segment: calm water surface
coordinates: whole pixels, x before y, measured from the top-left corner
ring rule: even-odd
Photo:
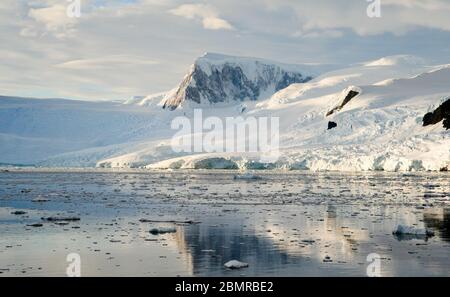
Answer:
[[[13,172],[0,172],[0,276],[66,276],[66,255],[77,252],[81,257],[81,272],[83,276],[349,276],[365,276],[368,265],[367,256],[374,252],[381,256],[381,272],[383,276],[450,276],[450,175],[446,173],[409,174],[365,173],[352,174],[297,172],[257,172],[261,180],[233,180],[235,172],[212,171],[150,172],[138,171],[72,171],[22,170]],[[395,226],[399,223],[435,231],[434,237],[395,237],[392,233]],[[81,221],[64,224],[41,221],[42,216],[78,216]],[[232,258],[249,263],[249,267],[239,270],[228,270],[222,265]],[[160,226],[177,228],[175,233],[152,235],[148,230]],[[195,224],[163,222],[157,223],[142,223],[140,219],[164,221],[195,221]],[[15,211],[26,211],[23,215],[11,214]],[[42,223],[43,227],[30,227],[36,223]],[[49,201],[43,202],[32,202],[37,198]]]

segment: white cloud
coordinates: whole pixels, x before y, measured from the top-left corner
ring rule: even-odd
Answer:
[[[450,63],[450,2],[446,0],[382,0],[382,19],[371,19],[366,16],[367,0],[361,0],[276,0],[104,0],[82,0],[82,14],[80,19],[69,18],[65,13],[68,2],[64,0],[0,0],[0,7],[0,78],[0,94],[49,97],[69,97],[81,99],[123,99],[135,95],[142,95],[169,90],[179,82],[194,59],[206,51],[221,52],[228,54],[261,57],[289,63],[317,62],[332,63],[354,63],[394,54],[412,54]]]
[[[362,36],[389,33],[401,35],[419,28],[426,28],[450,31],[450,4],[448,0],[380,0],[381,8],[381,18],[369,18],[366,13],[367,6],[372,3],[365,0],[349,0],[343,1],[325,0],[319,1],[297,0],[265,0],[265,6],[267,10],[274,12],[282,11],[288,15],[290,11],[297,19],[298,25],[303,33],[309,30],[334,30],[349,29]]]
[[[171,14],[184,17],[188,19],[201,19],[204,29],[215,30],[234,30],[233,26],[227,21],[219,17],[216,9],[209,5],[205,4],[185,4],[169,11]]]
[[[310,38],[339,38],[344,36],[344,32],[337,30],[314,30],[312,31],[310,30],[306,32],[302,32],[301,30],[297,31],[292,34],[293,37]]]
[[[55,5],[47,7],[39,8],[30,8],[28,16],[38,24],[43,26],[46,31],[54,34],[58,37],[66,37],[74,32],[74,26],[77,22],[77,18],[67,16],[67,6],[59,4],[55,4]],[[38,34],[32,30],[37,28],[35,23],[23,29],[22,34],[28,36]]]
[[[56,67],[67,69],[78,70],[106,69],[116,69],[119,67],[123,67],[127,66],[134,67],[145,65],[155,65],[159,63],[158,61],[150,60],[146,58],[127,55],[111,55],[109,56],[102,56],[97,58],[87,59],[81,59],[73,60],[57,64]]]
[[[230,30],[234,29],[228,22],[222,19],[215,17],[205,17],[202,22],[205,29],[216,30],[224,29],[226,30]]]

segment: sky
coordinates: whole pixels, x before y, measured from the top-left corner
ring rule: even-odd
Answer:
[[[232,55],[258,57],[288,63],[327,63],[348,65],[376,59],[385,56],[403,54],[417,55],[428,60],[430,64],[450,64],[450,0],[223,0],[194,1],[169,0],[0,0],[0,95],[95,100],[124,100],[134,96],[146,95],[170,90],[180,82],[195,59],[207,51]],[[74,1],[80,1],[81,13],[80,17],[70,17],[67,12],[69,6],[74,5]],[[368,17],[367,6],[373,7],[380,2],[380,17]]]

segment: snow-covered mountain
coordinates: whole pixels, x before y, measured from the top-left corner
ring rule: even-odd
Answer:
[[[364,170],[408,171],[439,170],[450,166],[450,130],[448,130],[450,97],[450,65],[429,66],[424,60],[411,56],[392,56],[328,72],[318,71],[321,67],[292,66],[250,58],[236,58],[213,54],[208,54],[198,59],[179,87],[165,93],[130,99],[124,104],[109,102],[97,103],[77,101],[0,98],[0,163],[24,163],[45,166],[76,166],[178,168],[272,168],[357,171]],[[278,117],[280,121],[280,157],[276,162],[261,164],[257,153],[177,153],[172,150],[171,140],[176,131],[171,129],[171,120],[180,115],[193,117],[194,109],[202,107],[203,117],[214,116],[224,119],[228,117]],[[196,75],[202,76],[206,81],[199,84]],[[195,89],[200,97],[189,97]],[[196,67],[205,75],[196,74]],[[286,72],[289,78],[284,79]]]
[[[163,107],[168,109],[173,110],[185,103],[195,103],[198,105],[240,102],[239,101],[264,99],[268,98],[276,92],[294,83],[303,83],[312,79],[319,72],[319,67],[315,67],[310,65],[290,65],[262,59],[243,57],[236,57],[213,53],[206,53],[196,60],[178,87],[171,91],[165,94],[159,94],[158,99]],[[148,102],[155,102],[156,97],[150,96],[138,101],[137,104],[144,105],[148,105]]]

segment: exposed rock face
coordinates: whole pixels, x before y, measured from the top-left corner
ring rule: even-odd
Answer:
[[[330,130],[337,127],[337,123],[330,121],[328,123],[328,130]]]
[[[448,99],[438,107],[434,112],[430,112],[426,114],[423,118],[423,126],[433,125],[438,123],[444,120],[443,123],[444,128],[449,129],[450,129],[450,98],[446,98]]]
[[[350,89],[344,99],[335,107],[331,110],[327,112],[326,116],[328,116],[334,113],[335,112],[339,111],[348,103],[355,97],[360,94],[360,91]]]
[[[269,96],[278,91],[294,83],[303,83],[312,79],[312,75],[306,75],[304,69],[300,70],[300,66],[285,65],[276,63],[272,64],[268,61],[249,58],[242,58],[225,56],[217,54],[206,54],[195,62],[190,71],[185,77],[173,96],[167,98],[163,106],[164,108],[175,109],[186,100],[200,104],[205,103],[231,102],[235,101],[254,100],[260,99],[264,95]]]

